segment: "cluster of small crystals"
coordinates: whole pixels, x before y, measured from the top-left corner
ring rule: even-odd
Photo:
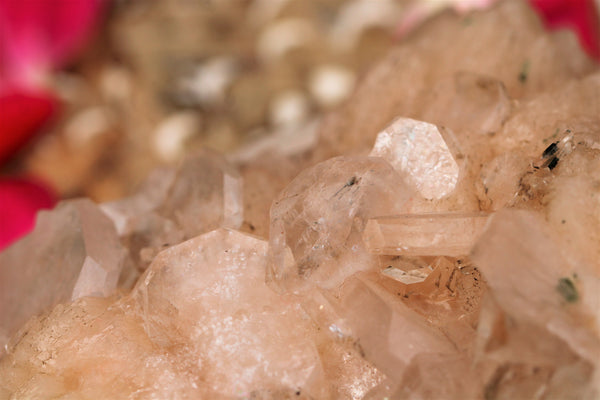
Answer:
[[[489,11],[460,19],[444,14],[393,52],[365,78],[351,102],[328,116],[320,128],[319,144],[315,148],[229,159],[206,151],[186,160],[178,170],[157,170],[135,197],[97,206],[88,201],[69,201],[41,218],[35,232],[0,255],[0,312],[4,353],[0,361],[0,398],[66,398],[347,399],[597,399],[600,389],[600,69],[582,55],[573,37],[563,33],[548,36],[522,2],[508,1]]]

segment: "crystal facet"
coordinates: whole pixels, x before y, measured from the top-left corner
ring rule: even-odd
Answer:
[[[471,248],[482,231],[490,214],[481,212],[479,213],[446,213],[408,214],[391,217],[382,217],[371,219],[367,223],[363,235],[363,239],[369,251],[375,254],[396,255],[437,256],[459,256],[468,254]]]
[[[25,238],[0,254],[0,344],[4,345],[10,335],[30,317],[47,311],[59,303],[87,296],[108,296],[116,289],[126,255],[125,250],[119,242],[115,229],[110,221],[95,204],[88,200],[81,199],[61,202],[54,211],[44,211],[39,214],[35,230]]]
[[[235,167],[208,150],[184,161],[180,168],[159,170],[134,197],[100,206],[117,228],[89,201],[67,202],[51,213],[41,214],[36,232],[0,255],[0,340],[6,354],[0,354],[0,398],[151,398],[352,400],[365,399],[596,399],[600,397],[600,107],[600,74],[567,33],[548,35],[522,1],[502,1],[495,9],[462,17],[444,14],[411,35],[360,81],[353,98],[323,119],[316,148],[304,128],[270,138],[228,157]],[[252,99],[237,116],[245,127],[253,126],[257,110],[267,105],[266,91],[254,77],[250,82],[231,81],[233,103],[241,105],[240,97]],[[281,2],[273,9],[282,14],[300,11]],[[385,130],[385,125],[398,114],[404,117]],[[383,130],[370,157],[376,134]]]
[[[367,219],[377,213],[393,213],[398,211],[411,193],[401,178],[385,160],[373,157],[339,157],[319,164],[300,173],[275,200],[271,209],[270,249],[271,255],[270,273],[273,280],[289,288],[302,286],[309,280],[317,284],[328,286],[337,285],[346,277],[359,270],[369,268],[370,260],[359,237]]]
[[[395,169],[404,174],[407,179],[422,196],[428,199],[440,199],[453,191],[457,184],[459,173],[459,168],[437,127],[431,124],[406,118],[396,118],[385,130],[378,134],[374,147],[369,156],[381,157],[387,160]]]

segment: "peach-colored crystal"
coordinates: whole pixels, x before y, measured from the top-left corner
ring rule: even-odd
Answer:
[[[514,319],[537,324],[547,329],[551,333],[563,339],[582,357],[594,362],[600,362],[600,340],[596,334],[599,326],[587,326],[586,320],[598,322],[600,298],[600,279],[592,274],[587,265],[580,265],[574,260],[566,258],[559,249],[548,228],[537,214],[521,210],[503,210],[494,216],[488,228],[473,250],[472,258],[479,267],[486,278],[500,306],[509,312]]]
[[[370,256],[365,250],[360,237],[367,219],[381,213],[388,214],[397,212],[412,192],[387,161],[377,157],[357,157],[338,157],[322,163],[304,171],[289,184],[274,201],[271,210],[270,245],[271,256],[269,273],[272,280],[289,289],[297,289],[310,283],[329,287],[337,285],[354,272],[368,268],[370,263]]]
[[[130,243],[132,257],[139,269],[144,270],[160,250],[172,245],[222,226],[237,229],[243,224],[243,194],[242,179],[238,171],[219,154],[208,150],[203,150],[197,154],[186,158],[176,170],[166,168],[155,170],[136,194],[129,198],[102,205],[102,209],[113,221],[119,232],[120,236]]]
[[[27,353],[30,347],[8,347],[7,362],[0,366],[1,387],[16,388],[24,397],[50,394],[54,397],[63,396],[129,398],[131,393],[138,393],[144,398],[168,398],[177,397],[208,398],[321,398],[328,396],[318,351],[312,337],[316,331],[297,303],[272,291],[265,283],[264,272],[267,260],[267,242],[232,230],[220,229],[203,235],[162,252],[143,275],[129,296],[115,302],[89,299],[55,309],[47,318],[35,319],[19,335],[21,343],[31,343],[37,356],[29,363]],[[54,336],[56,329],[68,329],[65,335]]]
[[[108,296],[116,289],[120,274],[125,261],[126,251],[119,242],[115,229],[109,220],[93,202],[83,199],[62,202],[52,211],[44,211],[39,214],[35,229],[32,233],[0,254],[0,346],[0,354],[9,337],[32,316],[48,311],[57,304],[87,296]]]
[[[359,342],[366,359],[370,361],[388,376],[392,378],[401,377],[407,364],[417,355],[423,353],[453,353],[454,349],[446,337],[439,331],[429,325],[426,320],[380,287],[372,282],[358,278],[351,278],[341,286],[335,305],[344,317],[343,322]]]
[[[196,365],[198,376],[210,384],[211,390],[223,396],[248,395],[254,390],[293,391],[300,389],[319,398],[319,390],[312,386],[322,380],[318,354],[310,337],[312,329],[296,303],[273,292],[265,283],[264,275],[267,259],[267,242],[228,229],[219,229],[162,252],[142,277],[131,294],[140,308],[145,332],[156,345],[169,347],[181,342],[188,354],[189,367]]]
[[[446,213],[408,214],[390,217],[382,217],[371,219],[367,222],[363,235],[364,241],[369,251],[375,254],[396,255],[407,255],[430,256],[434,255],[447,256],[459,256],[468,254],[471,248],[483,229],[489,217],[488,213],[478,212],[480,213]]]
[[[524,1],[506,0],[491,10],[460,17],[444,13],[405,39],[359,82],[353,98],[323,119],[315,148],[301,140],[280,152],[271,144],[232,158],[235,167],[214,153],[203,152],[175,169],[160,170],[134,197],[101,206],[117,228],[89,201],[74,201],[41,215],[36,232],[0,254],[0,339],[7,345],[0,361],[0,398],[123,399],[191,398],[208,399],[488,399],[598,399],[600,388],[600,70],[580,50],[573,35],[563,32],[547,34]],[[115,274],[125,264],[118,284]]]

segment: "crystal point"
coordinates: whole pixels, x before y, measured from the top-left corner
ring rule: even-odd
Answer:
[[[40,213],[35,230],[29,235],[0,254],[0,339],[6,339],[30,317],[47,311],[56,304],[88,296],[107,296],[115,290],[125,259],[126,253],[119,241],[114,227],[109,219],[89,200],[80,199],[61,202],[54,210]]]
[[[205,149],[201,154],[186,159],[178,170],[176,178],[171,186],[164,202],[158,210],[159,214],[176,222],[188,239],[221,226],[235,229],[240,227],[243,220],[242,180],[238,172],[221,156]]]
[[[299,287],[309,279],[316,283],[328,286],[340,283],[346,276],[369,266],[369,256],[365,251],[359,236],[367,219],[375,213],[393,213],[398,211],[411,194],[402,179],[386,161],[373,157],[337,157],[306,170],[293,180],[274,202],[271,209],[270,249],[271,255],[270,271],[272,279],[288,288]]]

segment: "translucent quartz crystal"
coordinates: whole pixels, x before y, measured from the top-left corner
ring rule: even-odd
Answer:
[[[458,166],[438,129],[435,125],[406,118],[397,118],[384,130],[378,134],[376,141],[370,156],[383,158],[406,177],[408,182],[424,197],[428,199],[440,199],[453,191],[458,181],[459,170]]]
[[[364,249],[360,235],[367,219],[377,214],[397,212],[411,193],[399,175],[384,159],[372,157],[337,157],[307,169],[294,179],[274,201],[271,210],[270,247],[271,256],[268,276],[286,289],[297,289],[308,283],[334,287],[355,271],[370,268],[370,257]]]
[[[507,152],[501,154],[494,158],[483,166],[480,174],[482,186],[485,193],[482,197],[487,204],[485,204],[486,208],[496,210],[504,207],[514,200],[519,191],[519,185],[523,172],[529,167],[530,161],[528,158],[514,152]]]
[[[369,251],[374,254],[397,255],[420,255],[459,256],[468,254],[471,248],[481,233],[490,215],[484,212],[470,213],[457,213],[448,213],[408,214],[390,217],[380,217],[368,220],[363,235],[363,239]]]
[[[39,214],[35,230],[22,240],[0,253],[0,345],[2,349],[10,335],[32,316],[47,311],[59,302],[65,302],[86,296],[107,296],[115,290],[125,259],[126,253],[119,241],[114,226],[95,204],[88,200],[81,199],[61,202],[53,211],[43,211]]]
[[[161,169],[154,172],[140,189],[136,195],[126,199],[102,205],[103,211],[110,216],[117,227],[120,234],[129,244],[132,257],[139,269],[145,269],[159,251],[169,246],[219,227],[240,228],[243,220],[243,192],[242,179],[237,170],[220,155],[207,149],[185,159],[176,171],[169,169]]]
[[[124,199],[101,204],[100,207],[112,220],[119,235],[123,236],[131,234],[135,229],[136,223],[150,213],[156,210],[165,200],[169,189],[173,183],[176,175],[175,169],[163,167],[152,171],[135,195]]]
[[[432,264],[421,268],[414,268],[405,270],[391,266],[386,267],[380,272],[385,276],[399,283],[398,294],[404,296],[414,292],[427,295],[449,284],[452,275],[454,271],[454,264],[444,257],[438,257]]]
[[[556,368],[574,362],[573,357],[551,349],[559,343],[583,361],[594,366],[597,372],[600,361],[600,340],[598,333],[600,294],[600,280],[589,264],[581,264],[561,251],[555,236],[539,215],[531,211],[506,209],[499,212],[493,216],[488,227],[472,251],[472,259],[481,270],[489,285],[492,294],[500,309],[509,316],[513,325],[509,334],[518,339],[500,341],[499,348],[504,342],[508,348],[513,347],[512,360],[522,357],[524,362],[536,363],[536,358],[541,356],[552,357],[551,363]],[[589,398],[598,397],[600,387],[595,384],[595,395]],[[535,337],[535,344],[530,344],[528,337]],[[529,348],[528,353],[523,353],[522,348]],[[539,350],[547,347],[548,353]]]
[[[220,226],[232,228],[239,228],[243,220],[242,179],[238,173],[221,155],[205,150],[200,154],[185,160],[178,170],[177,175],[171,187],[164,202],[158,210],[159,214],[176,222],[188,238],[214,229]]]

